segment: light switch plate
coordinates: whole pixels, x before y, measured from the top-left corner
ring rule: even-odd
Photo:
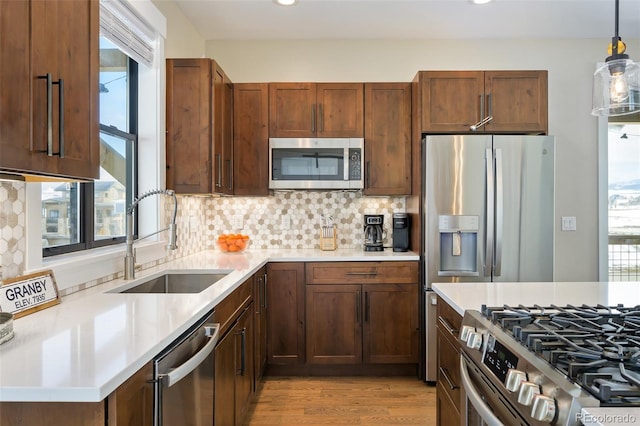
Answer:
[[[576,231],[577,228],[576,223],[576,217],[562,217],[561,228],[562,231]]]

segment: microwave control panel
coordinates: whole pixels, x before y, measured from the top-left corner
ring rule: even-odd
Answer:
[[[361,180],[362,169],[361,152],[361,148],[354,148],[349,150],[349,180]]]

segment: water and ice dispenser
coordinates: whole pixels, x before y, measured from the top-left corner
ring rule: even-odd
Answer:
[[[438,221],[440,252],[439,276],[478,276],[478,259],[477,255],[478,243],[479,217],[471,215],[439,215]]]

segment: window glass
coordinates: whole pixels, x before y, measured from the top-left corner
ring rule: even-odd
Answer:
[[[46,182],[42,184],[42,218],[41,222],[42,238],[42,243],[43,247],[55,247],[79,243],[80,239],[79,230],[80,230],[79,199],[79,184],[75,183]]]
[[[640,280],[640,123],[634,123],[622,124],[610,123],[608,138],[608,216],[609,252],[609,279],[613,281]]]

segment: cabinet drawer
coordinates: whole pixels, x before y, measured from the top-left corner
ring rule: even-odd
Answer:
[[[462,316],[456,311],[440,297],[438,297],[437,312],[439,327],[441,322],[444,323],[443,326],[448,329],[449,333],[454,337],[454,340],[458,338],[459,331],[461,327],[462,320]]]
[[[253,278],[250,278],[242,284],[218,304],[215,308],[214,317],[216,322],[220,323],[220,335],[222,336],[235,320],[242,312],[245,307],[251,302],[252,296]]]
[[[377,283],[414,283],[418,281],[418,266],[417,262],[400,262],[393,261],[389,262],[318,262],[306,264],[306,284],[343,284],[360,283],[364,284]]]
[[[458,412],[460,412],[460,386],[461,386],[459,366],[459,353],[457,347],[453,345],[447,338],[442,330],[438,327],[438,362],[437,383],[438,387],[443,389],[449,396],[453,402]]]

